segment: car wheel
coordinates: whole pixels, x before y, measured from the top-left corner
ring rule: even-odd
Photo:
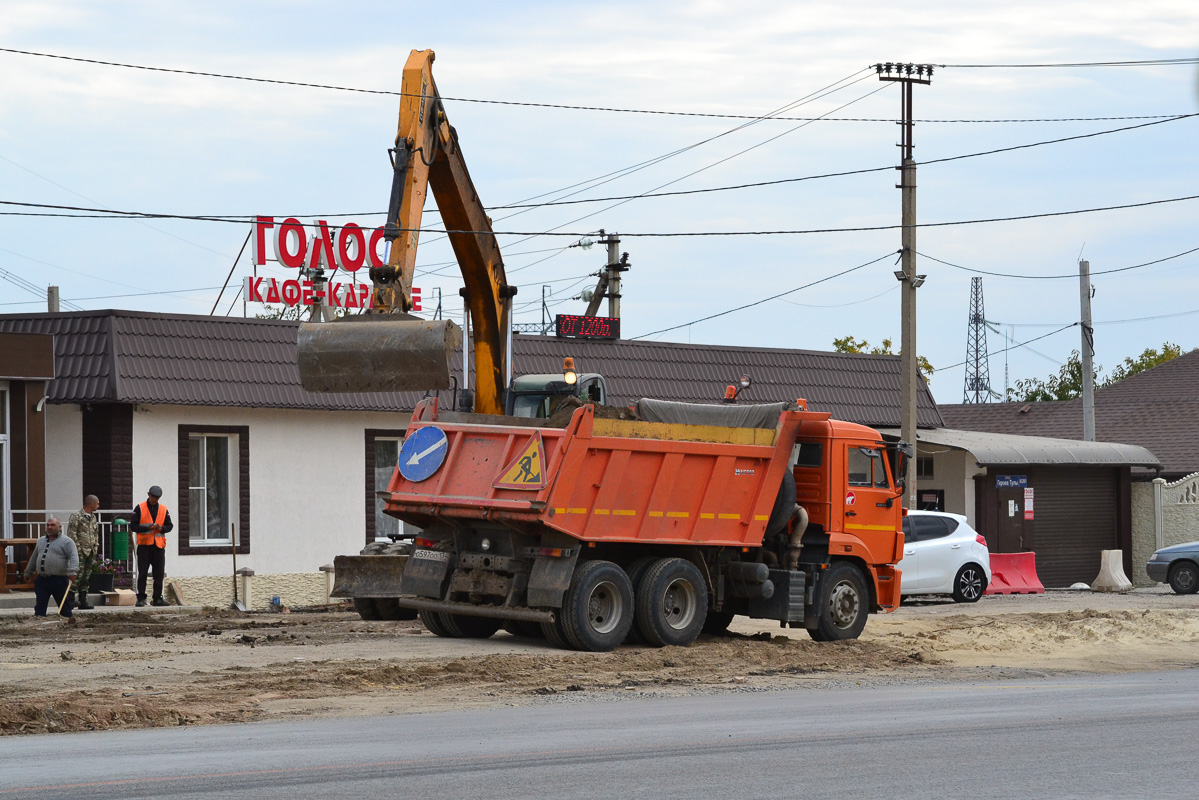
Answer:
[[[703,577],[696,566],[684,558],[667,558],[655,562],[646,572],[638,589],[635,615],[638,628],[644,641],[652,647],[673,646],[686,646],[692,643],[699,634],[707,618],[708,604],[708,592]]]
[[[1169,572],[1169,583],[1176,594],[1192,594],[1199,591],[1199,568],[1196,564],[1186,561],[1175,562]]]
[[[869,611],[869,595],[864,577],[858,568],[845,562],[835,562],[822,574],[819,589],[819,614],[816,628],[807,630],[810,636],[815,641],[831,641],[856,639],[865,627]]]
[[[986,574],[978,564],[967,564],[960,569],[955,577],[952,595],[955,602],[962,603],[970,603],[977,602],[983,594],[987,586]]]

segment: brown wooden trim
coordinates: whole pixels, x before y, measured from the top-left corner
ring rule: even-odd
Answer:
[[[232,434],[238,436],[239,452],[239,510],[237,554],[249,554],[251,541],[250,521],[249,426],[180,425],[178,429],[178,516],[176,520],[178,555],[208,555],[230,553],[221,546],[191,545],[189,529],[190,493],[187,488],[190,484],[189,467],[189,439],[191,434]]]
[[[132,445],[133,407],[129,404],[99,404],[82,406],[82,494],[95,494],[100,500],[103,508],[131,508],[144,497],[135,499],[132,483]]]
[[[50,380],[54,379],[54,336],[47,334],[19,333],[0,332],[0,379],[29,380]]]
[[[375,443],[376,438],[403,438],[406,430],[384,429],[368,429],[364,430],[365,475],[365,543],[369,544],[375,540],[375,500],[374,477]]]

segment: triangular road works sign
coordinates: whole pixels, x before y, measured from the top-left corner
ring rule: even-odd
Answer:
[[[527,444],[519,453],[502,471],[492,486],[496,488],[531,490],[539,490],[545,487],[547,483],[545,471],[545,457],[541,434],[538,430],[530,438]]]

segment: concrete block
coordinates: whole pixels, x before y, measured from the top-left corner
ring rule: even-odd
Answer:
[[[1126,576],[1123,569],[1123,555],[1122,550],[1105,550],[1101,552],[1101,567],[1099,575],[1091,585],[1092,591],[1115,592],[1126,592],[1132,589],[1132,584]]]

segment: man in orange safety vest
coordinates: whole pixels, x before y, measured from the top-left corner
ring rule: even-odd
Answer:
[[[174,529],[168,509],[159,501],[163,493],[159,486],[154,485],[149,488],[146,500],[134,509],[130,528],[136,535],[136,550],[138,569],[137,606],[147,606],[146,584],[149,570],[154,569],[152,606],[168,606],[163,596],[166,543],[165,535]]]

